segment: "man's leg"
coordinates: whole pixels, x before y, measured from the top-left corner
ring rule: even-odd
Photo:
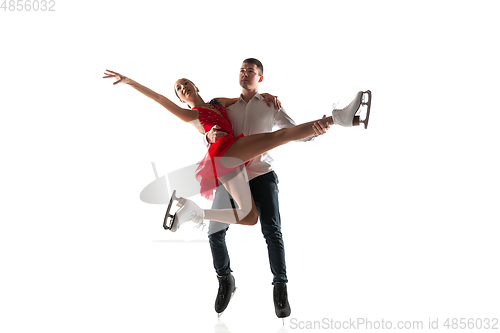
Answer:
[[[278,180],[277,176],[273,171],[264,175],[255,178],[250,181],[250,185],[256,206],[259,212],[262,231],[267,243],[270,264],[273,275],[273,283],[274,287],[273,292],[273,300],[275,308],[275,312],[278,318],[284,318],[290,316],[291,310],[288,300],[287,288],[286,284],[287,282],[284,245],[281,232],[281,224],[279,211],[278,192]]]
[[[259,212],[262,232],[266,241],[268,248],[268,252],[270,265],[273,276],[273,284],[277,282],[287,282],[284,243],[282,237],[280,216],[279,212],[278,191],[278,180],[277,176],[274,172],[270,172],[255,178],[250,181],[250,185],[256,206]]]
[[[209,228],[209,239],[213,260],[214,267],[217,273],[219,284],[218,294],[215,303],[215,311],[220,314],[225,310],[229,303],[231,296],[236,288],[234,278],[231,273],[230,260],[225,240],[226,232],[229,226],[229,224],[214,221],[210,221]],[[217,189],[212,206],[212,209],[216,209],[235,208],[235,204],[227,191],[223,185],[221,185]]]
[[[229,226],[229,224],[214,221],[210,221],[208,234],[213,260],[214,268],[219,276],[224,276],[233,271],[230,268],[230,260],[225,240],[226,232]],[[222,185],[217,188],[212,206],[212,209],[219,209],[232,208],[231,203],[232,200],[229,195],[226,189]]]

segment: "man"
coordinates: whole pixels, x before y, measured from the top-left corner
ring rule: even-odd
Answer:
[[[261,229],[267,244],[271,271],[273,275],[273,297],[276,315],[280,318],[288,317],[291,312],[288,300],[286,284],[288,281],[286,271],[284,244],[281,231],[281,225],[278,200],[278,178],[272,167],[272,159],[267,152],[250,161],[246,167],[250,187],[255,204],[258,211],[261,224]],[[241,134],[248,135],[272,131],[274,126],[284,128],[295,126],[294,122],[283,109],[276,110],[272,107],[267,105],[264,99],[258,92],[259,83],[263,81],[263,65],[259,60],[252,58],[244,60],[240,70],[239,80],[242,88],[242,92],[238,101],[228,107],[227,111],[235,137]],[[214,266],[219,280],[219,289],[215,304],[215,310],[220,315],[226,308],[235,289],[235,279],[231,273],[230,260],[225,241],[228,224],[210,221],[209,232],[209,241],[212,253]],[[212,209],[235,208],[235,204],[230,198],[224,186],[219,186],[215,195]],[[206,134],[207,143],[213,143],[227,133],[219,131],[215,125],[211,131]],[[314,128],[317,135],[324,134],[329,127],[323,127],[322,123],[317,123]],[[314,138],[313,136],[302,141],[308,141]]]

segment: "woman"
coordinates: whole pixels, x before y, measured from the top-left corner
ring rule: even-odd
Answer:
[[[345,109],[332,111],[332,116],[273,132],[234,137],[225,107],[236,102],[238,98],[231,99],[225,98],[214,99],[209,103],[205,103],[203,99],[199,94],[199,89],[188,79],[178,79],[174,86],[175,93],[181,102],[187,104],[190,109],[183,109],[165,97],[138,83],[118,73],[108,70],[103,78],[116,78],[114,85],[121,83],[128,84],[140,92],[156,101],[180,119],[193,125],[200,133],[204,134],[209,131],[214,125],[229,133],[210,146],[206,158],[200,162],[196,177],[200,181],[202,196],[209,197],[220,181],[238,204],[239,209],[231,209],[203,210],[190,200],[180,198],[178,204],[181,208],[175,214],[170,231],[176,231],[181,224],[188,221],[196,222],[200,227],[205,219],[234,224],[253,225],[257,223],[258,215],[249,187],[242,172],[241,165],[269,150],[289,142],[305,138],[315,134],[313,127],[314,123],[320,123],[326,127],[334,123],[346,127],[355,126],[362,122],[367,126],[371,99],[370,91],[358,93],[353,101]],[[362,104],[368,105],[367,118],[363,121],[355,115]],[[365,103],[361,102],[365,93],[370,99]]]

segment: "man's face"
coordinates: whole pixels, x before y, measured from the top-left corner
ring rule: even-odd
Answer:
[[[259,82],[262,82],[263,76],[259,74],[258,70],[257,65],[253,64],[243,63],[240,69],[239,79],[241,87],[248,89],[257,89]]]

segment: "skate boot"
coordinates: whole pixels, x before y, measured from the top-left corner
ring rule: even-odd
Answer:
[[[174,233],[180,226],[182,224],[186,222],[195,222],[197,227],[204,227],[205,223],[203,222],[204,218],[204,210],[202,209],[192,201],[184,198],[179,198],[179,201],[177,205],[182,207],[173,216],[169,215],[172,219],[171,227],[165,227]]]
[[[286,282],[275,282],[274,284],[273,297],[275,309],[275,312],[278,318],[284,318],[290,316],[291,310],[288,300],[287,289]]]
[[[371,93],[369,90],[364,92],[358,92],[356,96],[352,102],[346,107],[342,109],[334,109],[332,112],[332,116],[334,123],[346,127],[350,127],[364,123],[366,129],[368,125],[369,116],[371,105]],[[366,105],[367,109],[366,118],[363,120],[361,120],[359,115],[356,114],[362,105]]]
[[[236,289],[235,284],[235,280],[232,274],[230,273],[225,276],[217,276],[219,283],[219,287],[217,297],[215,303],[215,310],[218,314],[219,318],[222,313],[227,307]]]

